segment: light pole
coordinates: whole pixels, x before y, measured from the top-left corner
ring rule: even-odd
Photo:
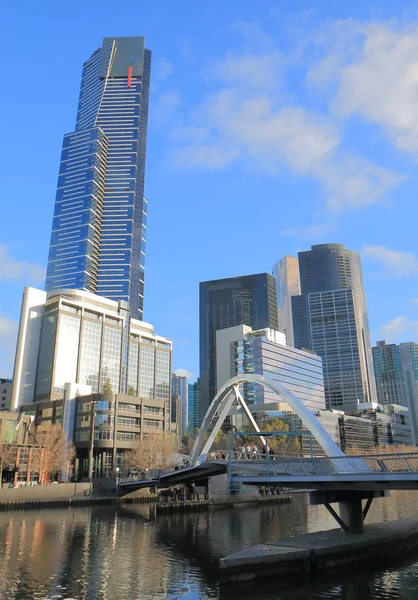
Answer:
[[[93,482],[93,476],[94,468],[93,470],[94,447],[95,426],[96,410],[96,401],[91,401],[92,409],[91,411],[92,415],[92,425],[91,430],[92,428],[91,441],[90,452],[89,467],[90,489],[90,496],[92,496]]]

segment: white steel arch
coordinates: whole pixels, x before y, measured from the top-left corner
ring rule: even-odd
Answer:
[[[258,383],[274,392],[299,416],[303,423],[311,432],[328,456],[333,457],[346,456],[342,451],[312,412],[291,392],[278,382],[272,381],[258,374],[243,374],[232,378],[219,389],[206,414],[193,448],[190,458],[191,465],[197,465],[205,460],[216,436],[236,399],[240,403],[256,432],[260,431],[239,390],[239,385],[246,382]],[[210,424],[217,413],[217,420],[207,440],[205,440]],[[261,433],[260,437],[265,445],[265,441]]]

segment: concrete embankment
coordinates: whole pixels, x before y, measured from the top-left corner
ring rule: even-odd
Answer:
[[[79,506],[97,504],[118,504],[138,502],[156,502],[156,496],[143,491],[137,492],[121,497],[114,494],[111,489],[107,490],[102,486],[93,490],[93,494],[90,496],[90,484],[87,482],[80,482],[75,485],[71,483],[57,484],[38,486],[15,488],[5,488],[0,491],[0,511],[5,510],[16,510],[32,508],[57,508],[65,506]]]
[[[363,534],[343,534],[340,529],[297,536],[251,547],[223,558],[219,562],[221,581],[225,583],[243,581],[272,576],[319,571],[344,565],[360,565],[370,561],[400,553],[418,545],[418,520],[404,520],[366,525]]]

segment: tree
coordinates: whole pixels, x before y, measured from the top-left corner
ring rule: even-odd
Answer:
[[[284,435],[289,431],[289,426],[280,419],[278,418],[271,418],[263,426],[263,432],[282,432],[284,433],[276,436],[266,436],[266,440],[269,447],[280,453],[286,453],[299,454],[301,449],[300,440],[296,437]]]
[[[9,467],[12,465],[15,466],[16,458],[17,446],[13,444],[7,443],[0,443],[0,489],[2,489],[3,481],[2,473],[4,468]]]
[[[105,393],[112,393],[112,391],[113,391],[111,386],[110,379],[107,379],[105,383],[103,384],[102,388],[102,392]]]
[[[35,434],[34,444],[37,447],[33,448],[30,464],[30,470],[39,473],[39,482],[44,483],[49,480],[50,476],[59,472],[64,469],[68,475],[69,464],[73,461],[75,454],[75,450],[73,444],[67,440],[65,432],[61,425],[55,424],[39,426]]]
[[[178,446],[176,436],[168,434],[148,434],[141,439],[138,439],[135,443],[134,448],[125,454],[125,464],[128,469],[133,470],[137,469],[150,472],[155,469],[159,471],[169,466],[169,460],[178,450]]]
[[[185,433],[182,438],[181,440],[182,446],[182,452],[186,454],[190,454],[193,445],[192,441],[187,433]]]
[[[135,388],[133,386],[129,386],[128,389],[128,395],[135,395]]]

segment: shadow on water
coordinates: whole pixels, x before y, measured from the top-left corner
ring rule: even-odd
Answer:
[[[264,580],[260,580],[236,584],[221,585],[219,599],[224,600],[299,600],[326,599],[351,600],[415,600],[418,596],[418,548],[411,552],[377,562],[372,560],[360,569],[347,567],[334,569],[332,571],[285,577],[279,576]]]

